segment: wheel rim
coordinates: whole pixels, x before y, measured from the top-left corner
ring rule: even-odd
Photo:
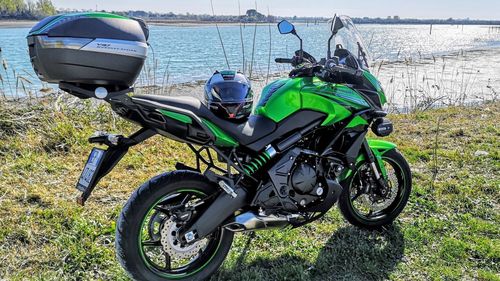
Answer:
[[[177,279],[190,276],[195,274],[207,266],[214,257],[218,251],[221,243],[223,234],[220,228],[208,237],[202,240],[203,245],[199,246],[191,246],[185,247],[186,252],[190,252],[185,256],[175,256],[171,253],[182,252],[180,244],[176,246],[172,244],[170,250],[168,244],[175,240],[171,237],[163,237],[167,234],[174,235],[171,230],[179,228],[172,221],[171,216],[167,213],[168,208],[179,203],[188,204],[194,200],[204,199],[207,195],[200,191],[192,189],[182,189],[166,195],[155,202],[144,216],[141,224],[138,236],[138,245],[140,254],[142,259],[145,264],[151,271],[160,276],[173,279]],[[189,196],[191,198],[186,202],[181,201]],[[196,250],[196,254],[188,255],[194,252],[191,250]]]
[[[363,194],[360,190],[366,190],[366,183],[363,183],[360,177],[360,173],[362,173],[363,165],[368,165],[366,163],[359,167],[353,176],[349,188],[349,203],[355,214],[360,219],[366,222],[373,222],[381,220],[385,218],[396,210],[397,210],[406,191],[405,180],[403,171],[399,164],[390,158],[384,157],[382,159],[387,172],[388,195],[384,196],[385,200],[378,201],[377,199],[383,199],[364,192]]]

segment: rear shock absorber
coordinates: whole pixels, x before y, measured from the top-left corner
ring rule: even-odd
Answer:
[[[272,145],[268,145],[263,153],[253,159],[247,164],[245,164],[243,169],[247,175],[250,175],[254,173],[264,166],[267,162],[276,156],[277,152]]]

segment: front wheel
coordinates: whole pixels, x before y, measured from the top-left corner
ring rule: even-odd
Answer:
[[[116,245],[117,257],[123,267],[134,280],[162,281],[169,280],[204,280],[211,276],[220,266],[229,252],[233,239],[233,233],[221,228],[202,240],[189,244],[182,240],[179,233],[184,225],[188,225],[203,212],[203,208],[211,203],[212,194],[216,193],[217,189],[198,173],[186,171],[177,171],[158,176],[149,181],[136,190],[123,209],[117,224],[116,235]]]
[[[368,163],[361,163],[357,166],[357,170],[352,176],[342,183],[343,191],[339,199],[339,208],[344,217],[352,224],[363,228],[374,229],[392,223],[402,211],[406,205],[410,196],[412,183],[410,167],[399,151],[394,149],[385,153],[382,157],[384,165],[387,171],[387,175],[386,179],[387,185],[385,189],[380,188]]]

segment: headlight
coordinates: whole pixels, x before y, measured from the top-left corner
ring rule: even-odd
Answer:
[[[385,137],[390,135],[393,131],[393,125],[391,121],[385,118],[377,118],[373,123],[371,127],[374,134],[380,137]]]

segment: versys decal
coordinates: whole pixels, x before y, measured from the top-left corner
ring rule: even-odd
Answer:
[[[96,48],[100,49],[104,49],[117,51],[130,52],[138,53],[138,51],[136,49],[123,47],[117,46],[113,46],[112,44],[98,43],[97,42]]]
[[[81,50],[100,52],[110,53],[114,53],[131,56],[141,57],[145,57],[147,53],[147,45],[139,43],[127,41],[117,40],[105,40],[97,39],[83,48]]]

